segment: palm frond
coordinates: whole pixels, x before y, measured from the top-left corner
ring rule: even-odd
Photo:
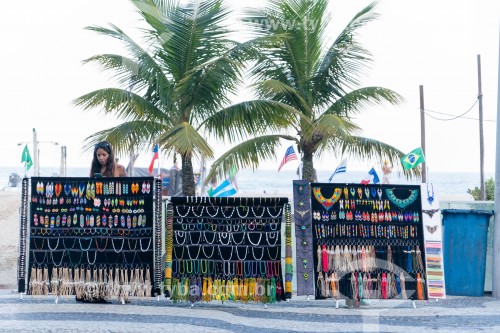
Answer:
[[[269,100],[260,100],[256,99],[254,100],[237,103],[223,109],[206,119],[204,127],[209,134],[214,134],[218,139],[233,142],[257,134],[266,133],[270,131],[279,132],[294,125],[298,128],[299,121],[304,123],[308,122],[311,126],[310,120],[294,108],[286,104]]]
[[[302,97],[298,91],[292,87],[278,80],[272,79],[261,81],[250,86],[255,88],[259,96],[269,99],[279,100],[294,106],[299,110],[303,112],[306,116],[310,118],[312,114],[312,111],[306,100]]]
[[[161,147],[169,151],[173,150],[183,156],[195,157],[199,154],[203,154],[208,159],[214,158],[214,151],[200,133],[187,122],[183,122],[176,125],[161,133],[158,137],[158,141]]]
[[[333,103],[325,112],[325,114],[333,114],[349,118],[353,115],[359,113],[363,110],[365,110],[372,106],[379,105],[385,102],[388,102],[394,105],[401,103],[405,100],[403,97],[397,93],[389,89],[380,87],[365,87],[349,92]]]
[[[214,179],[220,179],[229,173],[230,170],[235,167],[238,170],[245,168],[257,169],[261,162],[277,157],[277,150],[280,146],[280,140],[283,139],[289,141],[297,142],[295,138],[291,136],[281,135],[267,135],[250,139],[233,147],[220,156],[213,164],[205,180],[206,184],[207,183]]]
[[[330,142],[332,148],[340,150],[342,156],[352,156],[362,160],[376,160],[380,165],[382,161],[387,160],[408,178],[413,178],[418,177],[422,174],[420,168],[416,168],[404,171],[400,161],[405,154],[401,151],[393,146],[374,139],[356,136],[352,136],[350,142],[340,141],[336,141]]]
[[[153,130],[147,121],[129,121],[110,128],[99,131],[86,138],[83,147],[84,151],[92,151],[95,144],[101,141],[107,141],[111,143],[117,155],[123,154],[123,155],[127,154],[131,151],[149,151],[151,147],[156,141],[157,131]]]
[[[359,29],[377,18],[377,13],[372,13],[377,3],[372,3],[357,13],[354,17],[337,37],[322,57],[322,59],[317,68],[313,81],[314,99],[316,105],[322,105],[330,103],[335,100],[346,92],[347,88],[352,89],[359,85],[359,74],[368,68],[368,65],[371,61],[371,54],[357,42],[356,36]]]
[[[107,113],[113,113],[118,116],[118,118],[126,120],[138,120],[143,118],[160,120],[163,124],[172,124],[171,120],[159,109],[149,101],[143,97],[126,90],[114,88],[103,88],[86,94],[77,98],[73,101],[73,105],[81,107],[85,110],[88,110],[96,108],[102,108],[102,112]]]

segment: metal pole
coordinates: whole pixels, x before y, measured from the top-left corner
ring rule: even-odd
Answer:
[[[34,166],[34,176],[37,177],[39,176],[39,162],[38,149],[38,145],[36,129],[34,127],[33,130],[33,154],[34,160],[33,158]]]
[[[486,200],[485,186],[484,171],[484,148],[483,125],[483,102],[482,104],[483,97],[482,93],[481,72],[481,59],[479,54],[477,55],[478,77],[478,94],[479,116],[479,131],[480,139],[479,137],[480,147],[480,200],[482,201]]]
[[[67,171],[66,162],[66,146],[61,146],[61,156],[60,169],[59,176],[62,177],[66,177],[66,169]]]
[[[495,178],[494,216],[494,222],[493,255],[493,266],[492,289],[492,293],[493,297],[500,297],[500,145],[499,141],[500,137],[500,120],[500,37],[499,39],[499,60],[497,94],[497,111],[496,134],[496,155]]]
[[[424,96],[423,85],[419,85],[420,99],[420,107],[421,129],[421,147],[424,154],[424,158],[426,156],[425,141],[425,115],[424,100]],[[422,164],[422,183],[426,183],[426,163],[425,160]]]

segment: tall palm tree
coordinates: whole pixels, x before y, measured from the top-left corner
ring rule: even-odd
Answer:
[[[122,153],[134,149],[149,149],[158,142],[163,152],[180,155],[182,166],[182,189],[184,195],[195,195],[193,159],[202,156],[213,159],[214,151],[206,139],[208,134],[224,138],[239,136],[238,120],[232,122],[233,129],[228,131],[224,127],[224,123],[209,120],[213,118],[244,119],[249,117],[245,110],[228,108],[230,95],[235,93],[241,79],[241,71],[246,54],[251,54],[247,45],[230,40],[227,27],[230,11],[221,0],[208,0],[194,1],[182,4],[177,0],[131,0],[148,27],[143,30],[145,47],[135,41],[117,26],[103,27],[93,26],[86,29],[123,41],[130,56],[111,54],[100,54],[87,59],[83,63],[97,63],[106,71],[110,71],[120,87],[105,88],[93,91],[75,99],[74,104],[88,110],[99,108],[105,113],[112,113],[124,122],[120,125],[95,133],[87,138],[85,148],[90,150],[95,142],[105,139],[113,143],[117,151]],[[248,128],[261,127],[267,119],[280,123],[282,118],[278,109],[266,113],[267,118],[257,117],[243,125]],[[259,109],[258,105],[251,110]]]
[[[360,87],[360,77],[367,68],[371,60],[370,53],[357,42],[358,30],[377,17],[374,12],[375,2],[358,12],[335,39],[329,43],[331,15],[327,12],[328,0],[269,0],[267,6],[253,17],[247,17],[261,36],[275,36],[280,41],[271,43],[260,43],[259,56],[250,71],[255,81],[253,85],[260,102],[279,106],[288,119],[293,119],[284,130],[269,130],[261,132],[237,145],[222,155],[213,165],[208,178],[223,174],[233,166],[256,168],[262,160],[275,157],[283,139],[296,144],[301,154],[302,178],[314,182],[314,170],[313,157],[330,152],[337,156],[344,155],[365,159],[388,159],[396,165],[404,154],[393,146],[376,140],[360,136],[361,129],[354,123],[353,116],[371,106],[385,102],[396,104],[402,101],[402,97],[392,90],[380,87]],[[233,108],[251,108],[251,102],[243,102]],[[408,176],[420,173],[419,168],[404,173]]]

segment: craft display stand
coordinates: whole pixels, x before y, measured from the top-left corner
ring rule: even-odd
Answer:
[[[433,183],[425,183],[421,185],[422,201],[422,210],[425,251],[426,255],[425,260],[427,279],[427,294],[428,298],[442,299],[446,299],[446,294],[443,255],[442,228],[441,216],[438,197],[435,192]]]
[[[27,178],[23,179],[21,219],[20,256],[18,274],[18,292],[33,295],[55,295],[57,300],[59,296],[76,295],[78,299],[88,300],[117,298],[124,302],[130,297],[148,297],[158,295],[161,290],[161,261],[154,261],[155,253],[161,250],[161,223],[161,197],[157,197],[154,203],[153,194],[162,183],[149,177],[105,178],[64,177],[32,177],[30,190]],[[157,213],[153,215],[153,203]]]
[[[226,197],[222,198],[204,197],[172,197],[166,209],[165,268],[164,295],[174,302],[191,302],[192,306],[195,302],[228,301],[273,303],[282,300],[291,298],[292,263],[291,242],[291,208],[287,198],[254,198]],[[282,248],[283,230],[285,239],[285,270],[282,269]]]
[[[318,183],[310,183],[310,192],[307,184],[294,181],[294,206],[296,222],[298,282],[298,292],[308,295],[314,287],[315,299],[333,298],[359,301],[363,299],[423,299],[427,298],[425,279],[425,259],[422,222],[421,195],[420,186],[406,185],[374,185]],[[310,197],[310,210],[307,206],[306,189]],[[310,253],[304,252],[307,246]]]

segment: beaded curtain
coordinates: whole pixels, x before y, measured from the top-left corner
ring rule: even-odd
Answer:
[[[144,297],[151,296],[154,282],[152,278],[153,272],[154,237],[153,232],[153,201],[154,183],[152,177],[96,178],[73,177],[69,178],[57,178],[32,177],[31,182],[31,207],[29,215],[29,228],[28,293],[34,295],[74,295],[84,299],[107,298],[115,297],[126,300],[129,296]]]
[[[420,187],[409,185],[376,185],[311,183],[311,196],[312,230],[315,278],[316,298],[349,298],[359,300],[368,298],[385,299],[396,298],[422,299],[426,298],[425,287],[425,277],[421,199]]]
[[[291,209],[287,198],[241,198],[183,197],[172,197],[171,202],[167,204],[164,294],[175,302],[182,301],[195,302],[199,301],[230,300],[235,301],[272,303],[291,297],[292,264],[291,260]],[[282,270],[282,227],[285,227],[285,271]]]

